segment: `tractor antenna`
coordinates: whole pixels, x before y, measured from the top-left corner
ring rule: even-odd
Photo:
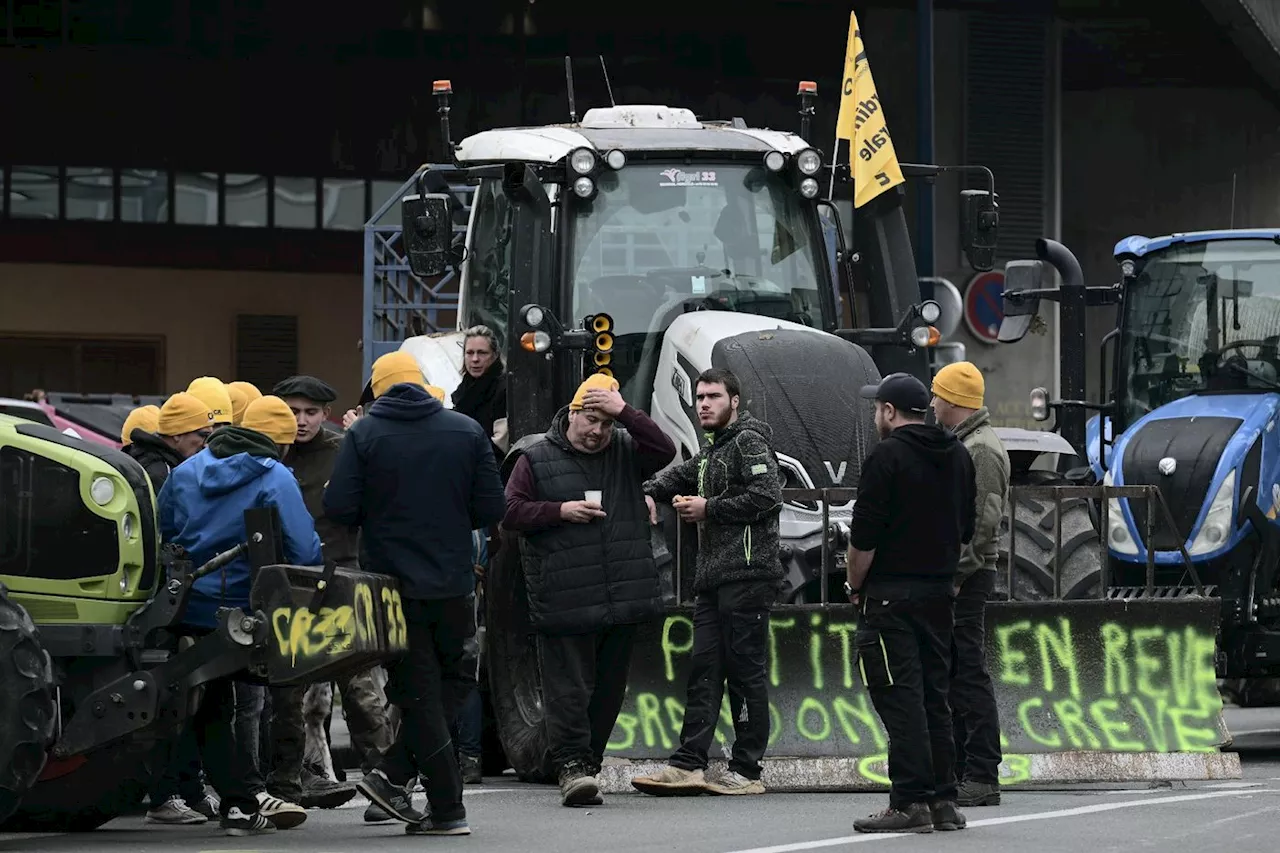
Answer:
[[[611,105],[611,107],[616,107],[616,105],[603,55],[599,55],[599,58]]]
[[[1232,186],[1230,220],[1229,228],[1234,230],[1234,219],[1236,204],[1237,172],[1233,171],[1232,182]]]
[[[565,55],[565,68],[567,87],[568,102],[570,117],[570,124],[577,123],[577,118],[575,102],[575,96],[570,55]]]

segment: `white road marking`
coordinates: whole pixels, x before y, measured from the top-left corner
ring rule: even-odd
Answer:
[[[968,821],[967,828],[973,828],[1086,815],[1115,810],[1220,798],[1242,796],[1238,790],[1232,790],[1135,800],[1113,803],[1104,803],[1052,811],[975,820]],[[916,833],[889,833],[885,834],[862,834],[807,841],[734,851],[731,853],[786,853],[903,837],[915,837]],[[1262,793],[1280,793],[1274,789],[1265,789]]]
[[[1223,782],[1203,785],[1202,787],[1210,789],[1240,789],[1262,787],[1262,782],[1256,782],[1232,781],[1230,782]]]

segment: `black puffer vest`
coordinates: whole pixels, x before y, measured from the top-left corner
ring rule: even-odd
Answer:
[[[605,518],[582,524],[564,522],[550,529],[522,535],[520,546],[533,627],[541,633],[559,635],[586,633],[610,626],[643,622],[659,614],[662,608],[660,583],[651,548],[648,514],[631,436],[618,426],[607,449],[591,455],[573,449],[565,435],[568,409],[561,409],[547,435],[526,449],[539,501],[563,502],[583,499],[586,490],[602,490]]]

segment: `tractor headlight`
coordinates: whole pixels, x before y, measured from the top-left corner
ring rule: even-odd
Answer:
[[[1110,549],[1120,554],[1137,555],[1139,551],[1137,544],[1131,535],[1125,520],[1120,501],[1116,498],[1108,498],[1108,519],[1107,542]],[[1110,486],[1114,484],[1112,472],[1108,471],[1104,476],[1103,485]]]
[[[816,198],[819,192],[819,186],[816,180],[812,178],[805,178],[799,185],[800,194],[806,199],[812,199]]]
[[[1204,520],[1196,537],[1187,552],[1191,556],[1198,556],[1214,552],[1223,547],[1229,538],[1234,512],[1236,474],[1233,469],[1224,480],[1214,497]]]
[[[587,175],[594,171],[597,165],[597,156],[594,151],[586,148],[579,148],[572,152],[570,156],[569,164],[572,171],[580,175]]]
[[[764,163],[767,169],[771,172],[780,172],[785,167],[786,161],[785,157],[782,152],[774,150],[767,153],[764,158]]]
[[[797,167],[802,174],[810,176],[817,174],[821,167],[821,157],[815,149],[805,149],[796,156],[796,163]]]
[[[92,481],[90,489],[90,496],[93,501],[100,506],[104,506],[110,503],[114,499],[116,490],[114,484],[109,478],[103,477],[98,477]]]
[[[626,163],[626,156],[624,152],[618,149],[612,149],[606,155],[605,159],[608,166],[615,171],[623,168]]]
[[[136,532],[136,517],[131,513],[127,512],[124,516],[122,523],[122,531],[125,539],[131,541],[135,538]]]
[[[532,305],[525,310],[524,319],[527,325],[532,328],[536,328],[542,325],[545,316],[543,308],[537,305]]]
[[[586,199],[591,197],[595,191],[595,184],[589,177],[583,176],[576,179],[573,184],[573,190],[578,197]]]

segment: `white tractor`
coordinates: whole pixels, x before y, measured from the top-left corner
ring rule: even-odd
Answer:
[[[677,461],[695,456],[704,440],[694,409],[695,380],[708,367],[728,367],[742,380],[742,407],[770,424],[786,490],[781,526],[787,604],[835,600],[843,578],[839,530],[849,518],[861,463],[876,442],[872,405],[858,397],[859,387],[901,369],[929,380],[925,348],[937,342],[938,303],[922,301],[898,191],[886,192],[856,212],[849,244],[833,203],[822,199],[823,158],[800,134],[747,127],[743,121],[701,121],[686,109],[639,104],[592,109],[566,125],[485,130],[451,145],[455,164],[475,187],[464,247],[451,246],[454,201],[445,193],[431,193],[431,170],[420,171],[417,192],[402,201],[405,243],[415,275],[438,276],[451,262],[461,269],[457,332],[409,338],[401,346],[416,357],[430,382],[451,392],[461,379],[462,329],[482,323],[496,332],[508,378],[508,471],[526,442],[541,434],[587,374],[606,371],[617,379],[628,403],[649,413],[678,446]],[[522,581],[514,548],[505,548],[488,575],[485,659],[494,711],[508,760],[525,779],[548,779],[536,655],[529,641]],[[668,509],[654,543],[673,604],[690,599],[694,540]],[[994,239],[996,213],[991,192],[965,191],[971,257]],[[437,82],[446,141],[448,83]],[[859,328],[841,328],[846,306]]]

